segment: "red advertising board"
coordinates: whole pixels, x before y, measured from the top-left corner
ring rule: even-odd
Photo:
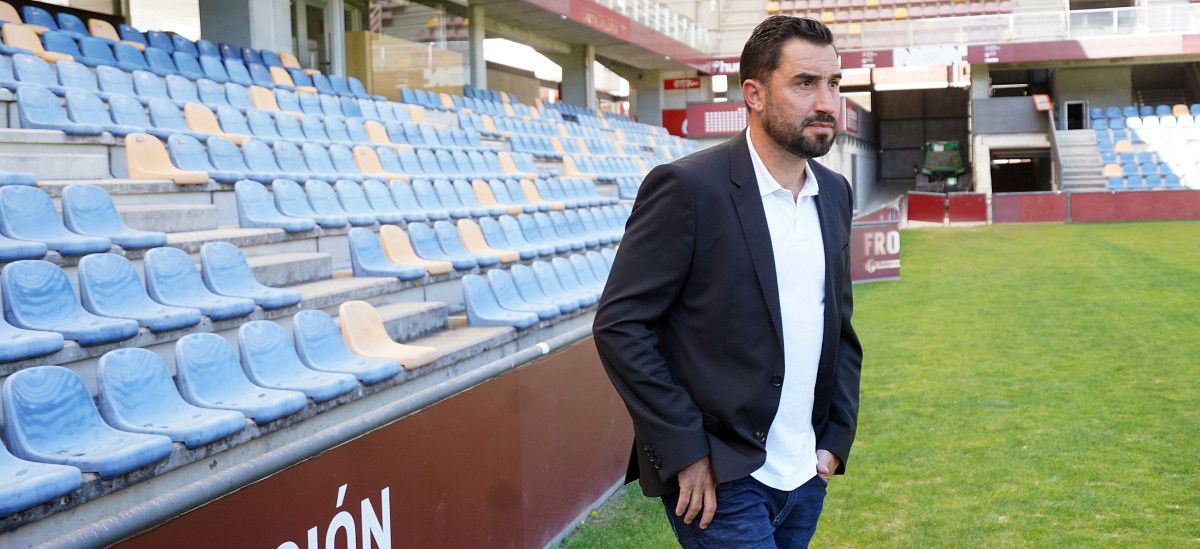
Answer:
[[[851,279],[854,283],[884,280],[894,280],[900,278],[900,237],[899,222],[875,222],[853,223],[851,230]]]
[[[672,136],[687,137],[687,109],[664,109],[662,112],[662,124]]]
[[[699,77],[690,77],[686,78],[680,78],[664,80],[664,90],[679,90],[698,89],[701,85],[701,81]]]
[[[948,193],[948,214],[950,223],[963,222],[986,222],[988,218],[988,205],[986,193]]]
[[[839,130],[845,133],[856,136],[861,136],[860,129],[860,111],[858,105],[843,96],[841,99],[841,115],[839,118]]]
[[[907,195],[908,220],[941,223],[945,221],[946,197],[943,193],[930,193],[910,191]]]
[[[689,137],[723,136],[734,135],[742,131],[747,125],[747,111],[743,102],[726,102],[725,103],[695,104],[689,104],[687,108],[686,130]]]

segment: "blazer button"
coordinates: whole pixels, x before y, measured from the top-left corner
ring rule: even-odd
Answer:
[[[776,375],[771,378],[770,382],[772,386],[776,387],[780,387],[782,384],[782,376]]]
[[[765,441],[766,437],[766,431],[758,430],[753,433],[753,437],[760,443]]]

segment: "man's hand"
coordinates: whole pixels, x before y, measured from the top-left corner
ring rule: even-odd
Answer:
[[[678,475],[678,481],[680,489],[679,497],[675,511],[676,516],[683,516],[685,524],[690,524],[700,514],[699,528],[704,529],[712,522],[717,504],[715,482],[709,457],[705,456],[696,462],[683,469]]]
[[[823,449],[818,449],[816,455],[818,460],[817,467],[818,474],[827,484],[832,476],[840,465],[840,461],[838,457],[832,453]]]

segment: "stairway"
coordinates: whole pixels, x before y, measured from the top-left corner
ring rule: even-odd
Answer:
[[[1069,192],[1088,191],[1102,191],[1107,189],[1106,181],[1102,175],[1102,164],[1094,130],[1065,130],[1056,132],[1059,157],[1062,163],[1062,179],[1060,183],[1060,190]]]

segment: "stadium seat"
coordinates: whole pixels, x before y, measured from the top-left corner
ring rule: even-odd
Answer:
[[[184,328],[198,324],[202,318],[199,309],[163,305],[155,302],[148,296],[136,269],[128,259],[114,253],[91,254],[80,259],[78,267],[79,290],[81,301],[85,309],[97,315],[111,318],[132,319],[153,332],[160,332]]]
[[[37,260],[25,260],[8,263],[0,273],[0,284],[3,292],[5,317],[12,325],[29,330],[58,332],[68,339],[72,339],[85,346],[122,340],[137,335],[138,323],[134,320],[101,318],[83,309],[65,273],[58,267],[49,262]]]
[[[214,320],[221,320],[249,315],[255,311],[256,305],[252,299],[221,296],[213,293],[205,287],[190,256],[179,248],[163,247],[147,251],[144,260],[147,293],[154,301],[167,305],[197,309]]]
[[[488,186],[499,204],[509,204],[519,208],[522,210],[511,214],[516,215],[520,213],[534,213],[539,211],[539,206],[530,203],[524,199],[523,194],[518,191],[515,197],[512,193],[509,186],[502,180],[498,179],[493,179],[488,182]],[[549,206],[545,205],[545,210],[549,211]]]
[[[443,179],[433,181],[432,187],[437,196],[438,202],[445,207],[451,212],[451,216],[456,218],[477,217],[489,215],[489,209],[478,206],[472,208],[463,203],[457,191],[450,181]]]
[[[154,136],[143,133],[130,133],[125,138],[125,146],[129,177],[136,179],[168,179],[177,184],[202,184],[209,182],[209,176],[207,172],[181,170],[172,164],[166,147]]]
[[[60,130],[69,135],[90,136],[97,136],[104,133],[105,127],[97,125],[77,123],[69,119],[66,111],[60,103],[58,98],[48,89],[31,85],[22,85],[17,90],[16,95],[18,112],[21,128]]]
[[[581,285],[589,289],[593,289],[602,293],[607,276],[607,270],[604,271],[602,275],[595,270],[585,254],[573,254],[568,259]]]
[[[219,170],[211,164],[206,147],[197,139],[188,135],[180,134],[173,134],[167,138],[167,146],[170,158],[174,165],[183,170],[205,172],[210,178],[219,183],[232,184],[247,177],[245,172]]]
[[[167,436],[173,441],[182,443],[189,448],[196,448],[235,434],[246,428],[245,416],[238,411],[206,409],[187,403],[180,395],[163,360],[156,354],[146,349],[135,348],[114,350],[101,357],[97,369],[98,402],[101,414],[107,423],[123,431]]]
[[[238,329],[238,343],[240,360],[247,376],[253,383],[267,388],[300,391],[316,402],[323,402],[354,391],[358,386],[356,376],[349,374],[314,370],[306,367],[297,354],[295,346],[283,328],[270,321],[260,320],[248,322]]]
[[[526,243],[519,246],[510,243],[498,221],[489,217],[485,217],[478,220],[478,227],[484,241],[488,247],[506,253],[507,257],[513,257],[506,252],[516,253],[518,259],[525,260],[532,259],[538,257],[538,249]],[[469,239],[464,234],[464,243]],[[460,233],[463,231],[460,226]],[[506,259],[501,255],[502,260]]]
[[[409,181],[409,176],[404,173],[391,172],[385,169],[382,165],[376,150],[367,145],[360,144],[353,147],[353,153],[355,161],[360,172],[365,176],[371,178],[380,178],[389,180],[396,180]]]
[[[369,213],[351,213],[341,203],[337,194],[329,184],[324,181],[314,179],[310,179],[303,184],[313,210],[321,215],[344,216],[353,226],[370,226],[376,223],[376,215]]]
[[[304,232],[312,230],[316,224],[315,220],[311,218],[295,217],[284,214],[277,209],[273,200],[265,186],[256,181],[245,179],[235,183],[234,187],[237,204],[239,226],[246,228],[278,228],[290,233]]]
[[[227,82],[222,85],[229,106],[234,108],[241,112],[245,112],[253,106],[248,87],[232,82]]]
[[[15,92],[21,86],[30,85],[47,89],[56,95],[65,95],[66,88],[60,85],[56,78],[55,69],[48,63],[34,56],[20,53],[10,57],[0,56],[1,64],[5,73],[4,77],[6,81],[3,86]]]
[[[361,184],[346,180],[338,180],[334,185],[334,189],[343,208],[349,213],[355,215],[367,215],[372,216],[380,223],[397,223],[404,222],[404,214],[393,207],[389,209],[382,210],[378,209],[369,201]]]
[[[103,62],[95,59],[84,59],[76,41],[76,38],[69,33],[58,30],[49,30],[42,35],[43,45],[48,52],[62,55],[66,59],[72,59],[90,66],[95,66],[96,63]],[[101,41],[101,44],[106,50],[109,46]]]
[[[508,272],[511,276],[512,281],[522,298],[527,302],[543,305],[549,305],[555,307],[563,314],[578,310],[581,306],[581,301],[572,296],[564,294],[551,294],[541,286],[533,269],[528,266],[519,264],[511,267]]]
[[[152,71],[145,57],[144,53],[131,46],[119,43],[112,45],[113,53],[116,60],[116,67],[124,71],[129,72],[140,70],[145,71]]]
[[[577,278],[571,277],[575,284],[571,284],[560,277],[559,270],[546,261],[534,261],[531,266],[540,285],[548,294],[569,297],[578,300],[581,307],[593,305],[598,302],[600,296],[598,292],[586,290],[579,286]],[[570,270],[569,264],[565,267]]]
[[[111,249],[112,241],[106,237],[81,235],[70,231],[64,226],[50,197],[40,188],[22,185],[0,186],[0,231],[3,235],[13,239],[40,242],[63,255],[81,255],[97,252],[105,252]]]
[[[59,366],[39,366],[19,371],[5,379],[3,390],[3,410],[5,439],[13,453],[19,457],[40,462],[73,466],[85,472],[96,472],[103,478],[110,478],[164,459],[171,453],[171,440],[165,436],[123,432],[112,428],[103,421],[81,378],[75,372]]]
[[[145,45],[174,53],[177,51],[173,36],[161,31],[149,30],[144,34],[144,41]],[[188,53],[180,52],[193,58],[195,57],[194,52]]]
[[[611,248],[605,248],[600,251],[601,255],[608,265],[610,272],[616,256],[616,251]]]
[[[519,330],[531,327],[539,322],[539,316],[533,312],[507,310],[501,306],[487,281],[479,275],[467,274],[461,279],[468,326],[510,326]]]
[[[399,214],[405,222],[416,222],[428,220],[427,216],[420,209],[402,208],[396,204],[388,186],[381,181],[372,179],[364,181],[361,187],[368,201],[374,210],[392,212]]]
[[[302,299],[300,292],[288,289],[273,288],[263,285],[256,280],[242,252],[235,245],[225,242],[208,242],[201,248],[202,277],[206,286],[212,291],[220,295],[253,299],[262,309],[272,309],[286,307],[298,304]]]
[[[202,407],[237,411],[252,419],[259,424],[264,424],[300,411],[307,406],[307,397],[302,392],[261,387],[252,383],[241,366],[237,355],[226,340],[217,334],[207,333],[197,333],[184,336],[175,345],[176,381],[180,394],[190,403]]]
[[[233,134],[225,132],[221,127],[213,111],[203,104],[189,103],[184,106],[183,111],[187,129],[197,134],[215,135],[239,145],[252,137],[247,133]],[[217,107],[220,109],[229,107]]]
[[[288,178],[289,174],[277,163],[274,150],[264,141],[257,139],[249,139],[244,142],[240,151],[237,146],[230,142],[216,137],[210,137],[208,141],[210,157],[213,161],[214,166],[230,169],[244,169],[249,179],[263,183],[268,183],[280,178]],[[280,141],[275,143],[280,146]]]
[[[397,361],[359,357],[350,352],[345,343],[334,319],[324,312],[317,310],[304,310],[294,316],[292,324],[293,335],[297,355],[306,366],[311,369],[326,372],[352,374],[366,386],[395,377],[403,368]]]
[[[163,139],[172,134],[181,133],[200,139],[208,137],[203,133],[194,131],[188,127],[181,110],[173,100],[158,98],[147,101],[147,108],[153,127],[148,129],[147,132]]]
[[[244,62],[240,59],[226,58],[222,62],[229,81],[245,86],[250,86],[256,84]]]
[[[65,97],[67,114],[71,122],[80,126],[92,126],[99,127],[113,135],[121,137],[133,133],[145,131],[145,128],[118,124],[113,121],[103,101],[94,93],[80,89],[68,89]]]
[[[166,245],[167,240],[166,233],[131,229],[124,224],[112,200],[103,189],[92,185],[69,185],[62,192],[61,199],[64,224],[67,229],[77,234],[109,238],[124,249],[136,249],[149,248]]]
[[[489,245],[479,225],[475,221],[468,219],[458,220],[456,225],[459,237],[467,252],[476,257],[497,257],[503,263],[512,263],[517,261],[521,258],[517,251],[509,249],[497,249]],[[449,222],[437,222],[435,226],[435,233],[437,224]]]
[[[379,359],[397,361],[407,370],[411,370],[434,363],[439,356],[437,350],[429,347],[399,343],[391,339],[377,312],[373,306],[363,301],[346,301],[339,306],[337,322],[347,347],[353,353],[362,356]]]
[[[498,201],[491,185],[487,182],[480,179],[475,179],[470,185],[470,189],[476,200],[480,205],[489,209],[491,215],[498,215],[509,214],[514,215],[522,213],[523,210],[521,206],[509,203],[503,204]]]
[[[493,296],[501,308],[511,311],[536,314],[540,320],[547,320],[559,316],[561,312],[557,304],[527,301],[520,293],[510,273],[502,269],[492,269],[486,272],[486,280],[492,291]]]
[[[3,43],[7,46],[36,56],[47,62],[55,62],[65,60],[71,60],[70,56],[55,52],[51,52],[46,50],[36,34],[27,25],[7,24],[0,28],[0,34],[3,38]],[[15,56],[26,55],[23,53],[19,53]]]
[[[87,22],[87,31],[93,37],[110,42],[123,42],[130,46],[140,50],[145,50],[146,44],[143,37],[141,41],[127,40],[121,36],[116,28],[106,20],[93,18],[89,18]]]
[[[271,189],[277,210],[285,216],[307,219],[311,219],[319,225],[326,228],[337,228],[344,227],[349,223],[345,215],[333,215],[319,214],[313,210],[303,189],[293,180],[281,178],[272,182]]]
[[[532,215],[528,214],[522,214],[515,217],[520,226],[520,231],[525,235],[526,239],[535,244],[543,246],[550,246],[558,253],[563,253],[571,250],[571,243],[559,238],[552,230],[548,233],[544,232],[542,227]]]
[[[330,155],[329,150],[322,145],[314,143],[306,143],[301,147],[304,163],[307,165],[314,177],[328,181],[335,181],[344,177],[333,164]]]
[[[80,469],[72,466],[42,463],[21,459],[11,454],[4,445],[0,443],[0,516],[6,516],[56,499],[78,489],[82,481]]]
[[[518,220],[512,216],[505,215],[498,218],[498,222],[509,244],[517,249],[536,250],[539,256],[553,256],[557,251],[555,247],[543,241],[540,234],[536,229],[536,225],[533,226],[531,232],[527,234]],[[532,223],[531,217],[527,223]]]
[[[464,246],[460,235],[455,225],[448,221],[435,221],[432,226],[438,244],[452,262],[469,258],[473,258],[480,268],[498,265],[500,261],[498,256],[486,253],[473,253]]]
[[[449,261],[422,258],[416,254],[408,234],[402,228],[392,225],[381,225],[379,233],[379,239],[385,255],[390,262],[402,265],[416,265],[425,269],[430,276],[434,276],[449,273],[455,271],[455,266]],[[416,225],[409,225],[410,228]]]
[[[340,174],[339,179],[351,179],[360,182],[372,177],[362,173],[358,168],[352,152],[347,146],[340,144],[331,144],[328,149],[329,155],[336,172]]]
[[[209,56],[202,56],[198,58],[198,64],[205,78],[219,84],[224,84],[231,81],[229,75],[220,59]],[[192,68],[189,63],[189,70]]]
[[[55,71],[64,94],[71,89],[77,89],[95,94],[105,99],[109,99],[109,94],[100,90],[95,74],[81,63],[74,61],[62,61],[55,64]],[[0,58],[0,66],[8,66],[12,60],[8,58]],[[11,72],[11,66],[6,69],[0,69],[0,72]],[[7,77],[10,81],[16,77]]]
[[[437,261],[449,261],[456,270],[471,270],[479,265],[478,259],[462,250],[457,255],[452,255],[439,244],[438,235],[429,226],[422,224],[410,224],[407,228],[413,250],[421,258]],[[498,263],[498,258],[491,257],[495,259]]]
[[[20,8],[22,19],[26,24],[38,28],[49,30],[59,30],[58,23],[50,12],[40,7],[29,5],[25,5]]]
[[[413,280],[423,278],[427,271],[423,266],[415,264],[404,264],[394,263],[385,256],[381,245],[374,232],[368,229],[357,227],[350,230],[348,236],[349,249],[353,275],[360,277],[395,277],[401,280]]]
[[[150,72],[161,77],[179,74],[173,61],[170,53],[160,49],[151,47],[146,49],[143,53]]]
[[[142,101],[147,101],[159,99],[174,102],[178,106],[182,107],[187,104],[175,101],[170,95],[162,78],[148,71],[142,70],[137,70],[132,72],[132,77],[135,93]]]
[[[470,217],[470,211],[461,207],[455,207],[448,205],[442,203],[434,185],[427,180],[423,179],[416,179],[412,181],[411,187],[415,197],[422,209],[429,211],[443,211],[448,213],[451,218],[457,219]],[[429,218],[433,219],[432,214]]]

